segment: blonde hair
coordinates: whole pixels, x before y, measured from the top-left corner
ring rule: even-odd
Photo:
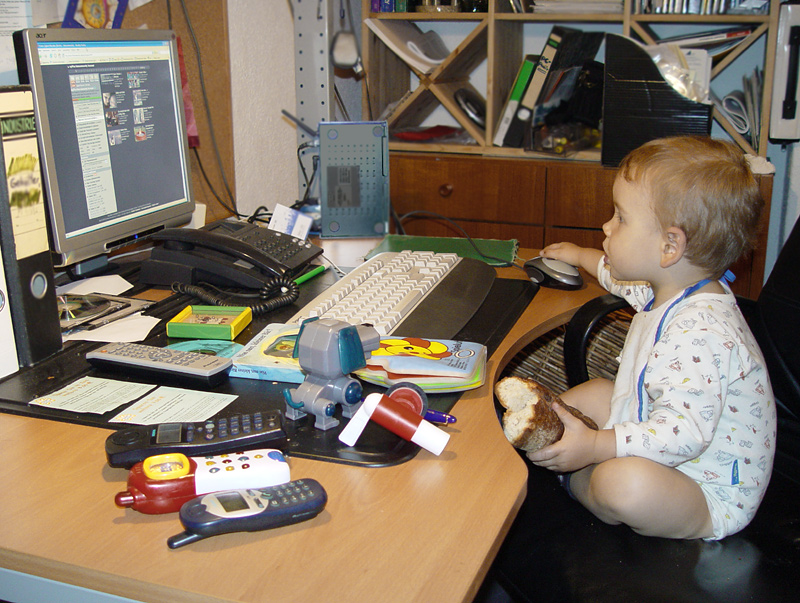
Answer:
[[[759,219],[764,202],[757,183],[741,150],[732,143],[708,137],[690,136],[678,136],[653,140],[630,152],[620,163],[619,176],[630,182],[637,182],[649,195],[653,211],[662,229],[675,226],[682,229],[687,238],[686,257],[692,264],[708,270],[710,276],[718,278],[743,254],[753,248],[758,230]]]

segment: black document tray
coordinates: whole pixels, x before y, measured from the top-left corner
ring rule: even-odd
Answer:
[[[25,368],[0,382],[0,411],[15,414],[119,430],[128,425],[108,423],[124,406],[103,415],[70,412],[27,405],[29,401],[57,390],[82,377],[88,375],[135,381],[118,372],[103,372],[92,367],[85,359],[86,352],[102,344],[94,342],[72,342],[54,356],[32,367]],[[337,437],[348,421],[341,418],[341,407],[337,405],[338,426],[325,431],[314,428],[315,417],[308,415],[296,421],[283,419],[288,441],[282,449],[287,455],[364,466],[386,466],[407,461],[417,454],[419,447],[370,422],[354,447],[344,446]],[[539,289],[528,280],[496,279],[480,309],[454,339],[483,343],[491,356]],[[238,378],[232,378],[213,389],[218,392],[237,394],[237,398],[216,416],[229,416],[233,414],[278,409],[282,414],[285,407],[283,389],[297,385]],[[331,282],[332,276],[327,273],[301,286],[301,298],[294,304],[253,321],[237,339],[247,341],[268,324],[287,320]],[[184,296],[174,296],[151,307],[147,312],[163,320],[154,330],[157,334],[148,338],[146,344],[164,346],[179,340],[166,338],[165,323],[193,300]],[[429,407],[445,412],[449,411],[460,397],[460,393],[429,395]],[[365,382],[363,395],[384,390],[380,387]]]

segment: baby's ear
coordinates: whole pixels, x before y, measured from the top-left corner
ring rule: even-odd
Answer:
[[[686,248],[687,239],[684,231],[680,227],[673,226],[666,229],[663,236],[663,242],[661,264],[661,268],[667,268],[678,262],[684,255]]]

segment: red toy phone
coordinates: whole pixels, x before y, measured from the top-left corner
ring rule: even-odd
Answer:
[[[281,452],[273,449],[257,449],[253,450],[203,457],[187,457],[180,453],[170,453],[150,457],[132,466],[127,483],[128,489],[115,495],[115,503],[121,507],[130,507],[145,514],[159,514],[179,511],[184,503],[203,494],[234,489],[261,488],[290,482],[290,467]]]

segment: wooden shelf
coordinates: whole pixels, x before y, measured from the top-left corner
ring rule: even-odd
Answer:
[[[472,154],[479,152],[493,156],[538,158],[537,154],[492,145],[493,134],[523,55],[523,41],[525,24],[569,23],[606,24],[620,27],[623,35],[636,38],[646,44],[655,44],[657,37],[649,26],[677,24],[715,25],[752,24],[757,26],[750,36],[715,62],[712,71],[712,81],[758,41],[764,39],[763,92],[761,100],[760,133],[756,148],[733,128],[726,118],[715,109],[712,117],[746,153],[766,156],[769,131],[769,110],[771,103],[780,0],[771,0],[770,14],[721,15],[633,14],[633,0],[623,0],[623,12],[615,14],[597,13],[512,13],[503,0],[491,0],[488,13],[370,13],[370,0],[362,0],[363,14],[375,19],[402,20],[420,23],[476,23],[475,27],[436,70],[428,75],[418,74],[377,40],[367,27],[363,27],[364,64],[370,83],[364,89],[364,115],[376,118],[392,103],[402,100],[387,119],[390,129],[418,126],[440,106],[445,108],[476,142],[475,149],[472,145],[424,144],[414,145],[413,150]],[[461,86],[486,97],[486,128],[480,128],[465,115],[451,96]],[[485,82],[470,81],[472,73],[485,60],[488,66]],[[419,81],[415,90],[411,90],[413,74]],[[398,148],[393,142],[389,148]]]

